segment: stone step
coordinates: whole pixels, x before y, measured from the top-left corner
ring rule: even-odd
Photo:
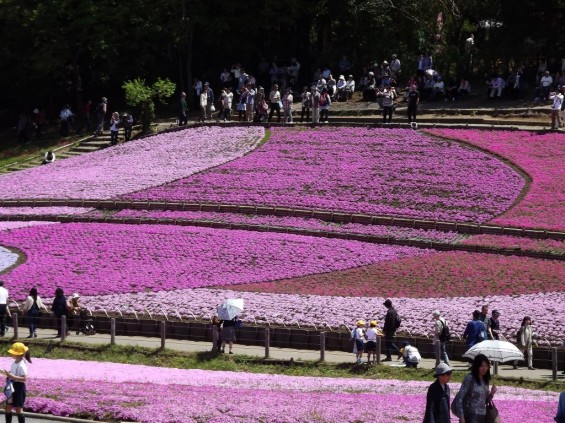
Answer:
[[[86,141],[81,143],[80,146],[95,146],[100,148],[103,147],[110,145],[110,140],[96,139],[97,140],[92,140]]]
[[[98,151],[100,148],[96,146],[86,146],[82,145],[80,146],[74,147],[69,151],[74,152],[88,153],[91,152]]]

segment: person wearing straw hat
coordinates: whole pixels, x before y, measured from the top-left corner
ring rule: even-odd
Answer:
[[[365,322],[362,320],[358,320],[356,324],[356,328],[352,330],[351,337],[354,342],[354,346],[353,351],[356,355],[356,364],[361,364],[362,357],[365,347],[365,341],[366,335],[364,327],[365,327]]]
[[[5,419],[6,423],[12,423],[12,411],[14,408],[19,423],[25,423],[25,417],[23,413],[23,409],[26,397],[26,383],[28,371],[25,360],[31,363],[29,348],[22,343],[16,341],[7,352],[14,360],[11,366],[10,371],[6,370],[0,370],[0,373],[6,376],[7,380],[4,392],[7,398],[5,409]]]
[[[451,378],[452,370],[448,364],[444,363],[440,363],[435,370],[435,375],[436,381],[429,386],[426,399],[426,408],[423,423],[450,423],[451,419],[450,404],[450,388],[448,384]]]

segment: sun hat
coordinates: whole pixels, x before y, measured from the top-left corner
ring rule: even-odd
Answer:
[[[339,80],[345,80],[345,79],[344,75],[340,75],[339,78]]]
[[[370,71],[368,74],[368,75],[373,76],[374,76],[374,72]]]
[[[366,323],[362,320],[358,320],[357,322],[357,326],[364,326],[365,324]]]
[[[370,322],[370,326],[372,327],[376,327],[377,325],[377,321],[374,320]]]
[[[80,298],[80,295],[77,293],[73,293],[72,297],[70,298],[75,299]]]
[[[24,345],[24,344],[20,342],[15,342],[17,343],[12,344],[11,348],[8,351],[9,354],[18,356],[23,355],[30,349]]]
[[[435,377],[436,377],[452,372],[452,370],[449,365],[448,365],[445,363],[441,363],[436,367],[435,372]]]
[[[442,315],[441,314],[440,311],[436,309],[436,310],[433,311],[432,314],[434,317],[438,317]]]

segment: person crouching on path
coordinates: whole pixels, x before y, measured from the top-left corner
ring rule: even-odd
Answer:
[[[436,381],[429,386],[426,399],[426,408],[423,423],[451,423],[450,400],[450,388],[448,384],[451,378],[452,370],[446,363],[440,363],[435,370]]]
[[[356,364],[360,364],[361,362],[365,346],[365,338],[366,336],[364,326],[365,328],[365,323],[362,319],[356,322],[356,328],[352,331],[351,336],[354,342],[354,346],[353,351],[356,355]]]
[[[365,345],[365,349],[367,353],[367,364],[376,363],[377,355],[377,336],[383,336],[383,333],[378,329],[376,321],[371,321],[369,329],[367,329],[366,333],[366,337],[367,341]],[[373,360],[371,363],[371,357],[372,356]]]
[[[26,397],[26,384],[28,371],[25,360],[31,363],[29,348],[22,343],[17,342],[13,344],[8,353],[14,360],[9,371],[5,370],[0,370],[1,374],[5,375],[7,379],[11,384],[12,389],[5,389],[5,393],[7,397],[5,409],[5,419],[6,423],[12,423],[12,411],[14,408],[18,419],[18,423],[25,423],[25,417],[23,413],[23,409]]]

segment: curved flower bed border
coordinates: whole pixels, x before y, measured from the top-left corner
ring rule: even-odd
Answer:
[[[75,200],[0,200],[0,207],[47,207],[60,206],[94,208],[104,210],[119,210],[123,209],[219,212],[265,215],[312,218],[335,223],[353,223],[396,226],[444,231],[451,231],[471,235],[483,234],[494,235],[507,235],[539,239],[546,239],[565,240],[565,232],[517,228],[469,223],[461,223],[437,221],[421,219],[412,219],[384,216],[358,214],[295,208],[202,203],[166,202],[110,200]],[[10,216],[0,216],[0,220],[26,220],[29,216],[24,219],[16,215]],[[62,216],[59,221],[72,222],[75,217]]]
[[[0,216],[0,221],[5,220],[11,221],[42,220],[51,222],[56,221],[62,223],[97,223],[169,225],[189,226],[264,232],[270,232],[356,241],[374,244],[382,244],[411,247],[441,251],[461,251],[475,253],[497,254],[507,256],[517,256],[541,259],[565,261],[565,254],[556,253],[548,251],[538,251],[495,247],[495,246],[452,244],[439,242],[376,236],[375,235],[327,231],[289,227],[218,222],[189,219],[155,219],[124,217],[100,217],[77,215],[73,216],[25,215],[13,215],[9,216]]]

